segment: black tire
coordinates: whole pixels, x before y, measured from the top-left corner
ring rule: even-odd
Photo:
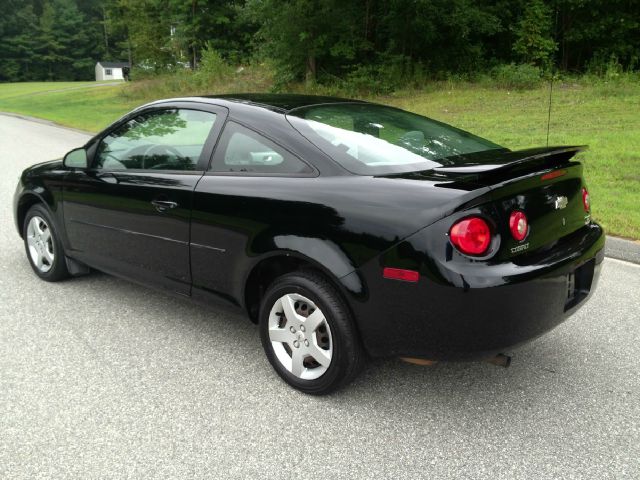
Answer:
[[[66,263],[64,250],[55,224],[47,209],[42,204],[36,204],[30,208],[25,217],[23,228],[23,236],[26,254],[32,268],[38,277],[46,281],[53,282],[59,281],[68,278],[70,275]],[[50,241],[49,245],[53,253],[53,262],[50,263],[47,271],[43,271],[35,264],[31,254],[28,239],[28,230],[29,224],[34,217],[39,217],[44,220],[48,229],[50,230]]]
[[[331,393],[352,381],[363,368],[366,356],[350,313],[344,301],[336,289],[324,276],[312,271],[300,271],[281,276],[270,285],[262,299],[259,319],[261,340],[268,360],[281,378],[291,386],[307,394],[320,395]],[[325,372],[318,378],[310,380],[299,378],[285,368],[277,356],[269,336],[269,318],[272,310],[281,297],[288,294],[299,294],[311,300],[322,312],[331,334],[332,350],[331,361]]]

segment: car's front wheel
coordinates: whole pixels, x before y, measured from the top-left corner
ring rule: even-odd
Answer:
[[[53,222],[47,210],[42,205],[35,205],[29,209],[26,215],[23,227],[23,238],[28,259],[34,271],[41,279],[52,282],[61,280],[69,276],[62,245]]]
[[[322,276],[313,272],[297,272],[282,276],[269,287],[262,301],[260,315],[261,340],[268,359],[275,370],[288,384],[306,393],[319,395],[330,393],[352,380],[360,372],[365,356],[348,309],[336,289]]]

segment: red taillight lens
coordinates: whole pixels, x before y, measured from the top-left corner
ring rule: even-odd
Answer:
[[[584,209],[587,212],[591,211],[590,210],[590,199],[589,194],[586,188],[584,186],[582,189],[582,198]]]
[[[419,279],[419,272],[411,270],[401,269],[387,267],[383,269],[383,277],[385,278],[410,282],[417,282]]]
[[[509,223],[510,230],[512,235],[514,239],[518,241],[522,241],[527,235],[528,231],[528,221],[526,215],[521,211],[513,211],[510,216]]]
[[[450,230],[450,238],[452,243],[463,253],[470,255],[481,255],[486,253],[491,241],[491,232],[489,226],[486,221],[479,217],[470,217],[459,221],[452,226]]]

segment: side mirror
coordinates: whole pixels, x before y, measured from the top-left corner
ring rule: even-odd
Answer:
[[[84,148],[78,148],[71,151],[66,154],[63,160],[63,166],[70,168],[84,169],[88,168],[88,162],[87,153]]]

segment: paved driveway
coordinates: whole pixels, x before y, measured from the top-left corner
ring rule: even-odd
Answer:
[[[598,292],[589,304],[566,323],[544,337],[513,352],[514,364],[507,370],[485,364],[439,364],[433,367],[416,367],[393,360],[374,362],[352,386],[330,397],[314,398],[292,391],[277,378],[263,356],[256,327],[240,317],[188,303],[99,273],[53,285],[38,280],[30,269],[11,217],[11,198],[19,172],[30,164],[59,156],[87,138],[79,133],[0,115],[0,478],[294,478],[408,478],[476,478],[499,479],[530,478],[640,478],[640,266],[607,259]]]

